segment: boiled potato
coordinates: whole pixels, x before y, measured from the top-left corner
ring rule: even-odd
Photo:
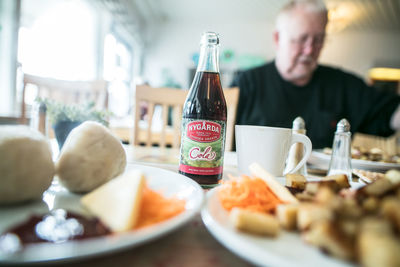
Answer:
[[[36,199],[40,199],[43,193],[51,185],[55,170],[50,147],[46,139],[41,133],[26,126],[17,126],[5,125],[0,127],[0,204],[8,204],[21,202]]]
[[[68,189],[73,192],[87,192],[92,190],[103,184],[122,173],[126,166],[126,154],[119,139],[114,136],[107,128],[99,123],[90,121],[86,121],[71,131],[61,151],[60,157],[56,164],[56,172],[61,183]]]

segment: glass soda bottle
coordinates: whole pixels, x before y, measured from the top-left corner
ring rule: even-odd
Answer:
[[[193,179],[205,188],[215,186],[222,177],[223,169],[223,160],[225,144],[225,138],[227,115],[227,107],[220,80],[219,69],[218,51],[219,47],[219,38],[217,34],[213,32],[206,32],[201,36],[199,61],[195,76],[183,108],[182,123],[182,135],[181,140],[179,172]]]

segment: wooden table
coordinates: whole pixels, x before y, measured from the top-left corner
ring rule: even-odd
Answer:
[[[148,243],[135,248],[129,248],[124,251],[90,259],[82,260],[56,266],[94,266],[98,267],[107,266],[149,266],[160,267],[191,266],[195,267],[199,266],[252,266],[234,254],[221,245],[208,231],[202,221],[199,213],[193,220],[179,229],[165,236]],[[162,149],[155,147],[136,147],[125,144],[128,164],[140,164],[153,166],[177,172],[179,160],[179,151],[176,149]],[[229,173],[237,174],[235,153],[231,152],[227,152],[224,168],[224,177]]]

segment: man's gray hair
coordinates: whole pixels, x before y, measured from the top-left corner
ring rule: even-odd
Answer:
[[[306,11],[312,13],[319,13],[324,14],[327,18],[328,16],[328,11],[325,4],[323,0],[291,0],[283,6],[279,12],[277,17],[276,24],[277,29],[281,28],[279,26],[281,22],[281,20],[288,16],[290,16],[291,11],[292,11],[298,8],[301,8]]]

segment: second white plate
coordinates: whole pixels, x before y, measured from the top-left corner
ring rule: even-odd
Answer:
[[[352,159],[351,161],[353,170],[354,169],[359,169],[382,172],[386,171],[390,169],[400,169],[400,164],[392,163],[378,162],[363,160],[356,159]],[[321,150],[314,150],[311,154],[311,155],[307,162],[319,168],[328,170],[331,157],[332,156],[322,152]]]
[[[323,254],[323,253],[316,248],[306,244],[301,239],[300,234],[282,231],[278,238],[270,238],[248,234],[237,231],[229,224],[228,217],[228,212],[223,209],[217,195],[218,186],[207,193],[206,203],[201,212],[203,221],[210,232],[219,242],[234,253],[246,260],[258,266],[302,267],[315,266],[334,267],[355,266],[348,263]]]

